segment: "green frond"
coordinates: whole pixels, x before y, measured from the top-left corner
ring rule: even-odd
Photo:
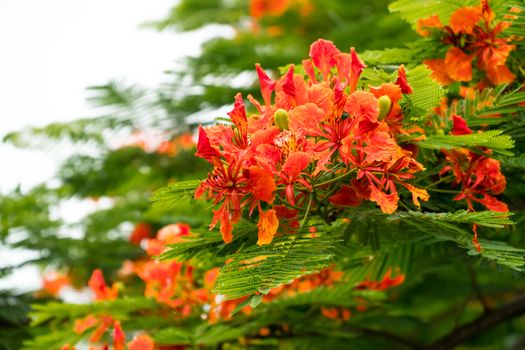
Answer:
[[[414,26],[420,18],[426,18],[436,14],[439,17],[442,23],[448,23],[450,17],[454,11],[460,7],[477,4],[477,1],[471,0],[463,1],[465,0],[399,0],[389,4],[389,10],[392,12],[398,12],[403,19]]]
[[[525,6],[522,1],[506,1],[505,3],[508,9],[507,15],[513,16],[504,20],[504,21],[512,24],[509,28],[505,29],[504,33],[508,35],[512,35],[521,37],[525,37]],[[517,42],[518,45],[525,45],[525,42],[522,40]],[[512,7],[521,11],[519,12],[509,11]]]
[[[431,70],[422,64],[412,69],[408,69],[406,74],[409,85],[413,88],[413,93],[405,96],[406,101],[405,104],[408,104],[409,108],[413,108],[424,113],[425,114],[431,111],[432,108],[438,106],[444,93],[443,89],[440,84],[431,78]]]
[[[101,301],[88,304],[68,304],[57,302],[51,302],[43,304],[35,304],[31,306],[33,310],[29,315],[32,321],[31,325],[35,327],[46,323],[52,332],[47,332],[42,334],[38,334],[32,339],[24,342],[23,349],[28,350],[53,349],[60,349],[65,343],[75,344],[81,340],[85,335],[78,335],[73,331],[74,325],[74,320],[85,317],[90,314],[99,315],[112,315],[115,319],[124,320],[128,319],[130,313],[140,310],[147,309],[151,311],[158,308],[158,304],[152,299],[148,299],[141,297],[135,297],[133,298],[123,298],[110,301]]]
[[[364,52],[360,54],[360,58],[365,62],[370,65],[399,64],[416,61],[416,57],[418,52],[415,48],[388,48],[383,50],[369,50]]]
[[[394,72],[389,73],[383,70],[371,67],[368,67],[363,70],[359,80],[358,86],[362,88],[366,88],[369,86],[378,86],[384,83],[391,82],[394,78]],[[394,68],[396,67],[391,67]]]
[[[463,99],[459,100],[454,109],[449,109],[448,114],[450,115],[454,113],[462,116],[471,127],[501,124],[513,120],[512,114],[525,111],[525,107],[520,105],[525,101],[525,92],[521,92],[517,90],[505,92],[507,85],[501,85],[494,88],[488,88],[475,92],[473,98]]]
[[[525,170],[525,154],[520,154],[519,156],[513,157],[507,157],[502,160],[502,166],[507,170],[517,171],[521,171]]]
[[[89,314],[112,314],[118,319],[119,315],[125,315],[130,312],[147,308],[154,309],[157,305],[154,300],[141,297],[125,298],[108,301],[101,301],[88,304],[66,304],[58,302],[51,302],[44,304],[36,304],[31,306],[33,310],[30,314],[32,321],[32,325],[36,326],[48,321],[52,321],[58,323],[68,319],[74,319],[83,317]]]
[[[503,131],[499,130],[488,130],[488,131],[465,135],[430,135],[425,140],[417,142],[418,147],[440,150],[441,149],[451,149],[461,147],[466,147],[470,148],[477,147],[488,147],[496,153],[512,156],[514,154],[508,150],[514,147],[514,140],[508,135],[502,135]]]
[[[153,334],[153,338],[157,344],[165,344],[169,345],[171,344],[186,345],[190,345],[194,343],[194,330],[187,330],[180,327],[170,327],[168,328],[160,329]]]
[[[217,281],[215,292],[224,295],[228,299],[235,299],[261,291],[267,290],[281,285],[290,283],[301,276],[317,272],[330,264],[336,243],[342,239],[342,235],[336,233],[318,232],[315,237],[302,233],[284,235],[276,238],[268,245],[249,247],[229,257],[233,259],[222,268]]]
[[[404,220],[404,223],[415,228],[417,232],[423,233],[434,236],[437,239],[443,241],[451,241],[455,243],[460,247],[468,250],[467,254],[480,257],[488,260],[500,265],[505,266],[517,271],[525,271],[525,250],[510,246],[503,242],[493,241],[480,238],[479,243],[482,251],[478,252],[472,241],[473,233],[465,230],[449,222],[439,220],[435,220],[435,217],[422,215],[423,216],[414,216],[409,220]]]
[[[201,182],[200,180],[188,180],[174,183],[167,186],[159,189],[150,197],[150,201],[153,202],[153,206],[157,207],[168,208],[172,207],[180,200],[184,198],[193,197],[193,194]]]
[[[424,220],[468,224],[476,224],[481,226],[497,228],[501,228],[505,225],[511,225],[515,223],[508,218],[513,215],[513,213],[495,212],[491,211],[469,212],[466,210],[461,210],[451,213],[427,213],[416,211],[403,212],[395,214],[389,217],[389,220],[395,220],[399,218],[405,219],[416,218]]]

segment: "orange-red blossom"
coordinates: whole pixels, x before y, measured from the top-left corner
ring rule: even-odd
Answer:
[[[502,35],[503,31],[509,26],[509,22],[494,23],[495,15],[489,6],[487,0],[482,0],[480,6],[468,6],[457,9],[451,16],[449,25],[444,26],[437,15],[427,18],[419,19],[416,29],[419,34],[425,37],[431,36],[435,33],[440,37],[443,43],[450,46],[444,58],[437,58],[427,59],[422,61],[433,70],[433,77],[444,85],[457,81],[466,82],[473,80],[473,64],[476,63],[477,68],[485,72],[486,78],[494,85],[512,82],[516,77],[507,67],[506,62],[509,55],[516,47],[510,43],[514,38]]]
[[[402,186],[412,193],[415,206],[429,197],[425,190],[415,187],[409,183],[415,173],[425,169],[415,159],[415,150],[401,147],[395,138],[400,134],[407,134],[402,125],[403,115],[399,103],[404,94],[412,93],[403,66],[399,67],[397,81],[364,90],[357,89],[360,74],[366,66],[352,48],[349,53],[340,52],[330,41],[320,39],[311,45],[310,58],[302,61],[305,76],[296,74],[293,64],[279,80],[272,80],[257,63],[256,68],[260,83],[263,105],[249,95],[248,98],[258,112],[248,117],[242,96],[237,93],[233,110],[228,113],[232,123],[199,128],[199,138],[196,155],[207,160],[214,167],[196,191],[195,198],[205,196],[217,205],[210,229],[219,223],[222,236],[227,243],[233,239],[233,227],[239,222],[244,210],[250,215],[257,209],[259,219],[258,244],[270,243],[279,230],[288,227],[287,219],[297,220],[288,210],[305,211],[305,207],[329,206],[342,207],[359,205],[364,199],[376,202],[384,213],[391,213],[396,210],[399,199],[397,188]],[[324,181],[330,177],[348,174],[344,181]],[[315,200],[311,200],[314,188],[319,195]],[[323,197],[324,192],[332,194]]]

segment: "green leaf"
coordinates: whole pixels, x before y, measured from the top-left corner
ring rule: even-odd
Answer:
[[[402,212],[393,215],[388,218],[390,220],[395,220],[401,218],[417,218],[425,220],[457,223],[474,224],[481,226],[497,228],[501,228],[505,225],[511,225],[515,223],[508,218],[514,213],[504,212],[482,211],[478,212],[469,212],[466,210],[460,210],[453,213],[425,213],[416,211]]]
[[[311,237],[311,234],[290,234],[276,237],[271,244],[260,246],[252,246],[248,248],[230,256],[232,260],[221,269],[216,285],[215,292],[219,294],[224,294],[227,299],[234,299],[253,294],[259,290],[271,288],[290,283],[301,276],[314,273],[329,265],[334,253],[333,252],[336,243],[342,240],[342,236],[336,233],[318,232],[316,237]]]
[[[415,107],[427,113],[431,111],[434,107],[438,106],[444,93],[441,85],[431,78],[431,70],[422,64],[412,69],[407,70],[407,79],[409,84],[413,90],[412,94],[405,95],[405,98],[408,102],[411,108]]]
[[[514,140],[508,135],[502,135],[503,131],[499,130],[488,130],[488,131],[465,135],[430,135],[425,140],[417,142],[417,145],[423,148],[436,149],[451,149],[461,147],[466,147],[470,148],[477,147],[488,147],[496,153],[511,156],[513,153],[507,150],[514,147]]]
[[[192,197],[195,190],[201,182],[200,180],[189,180],[187,181],[177,182],[169,185],[165,187],[159,189],[150,197],[150,201],[152,201],[154,207],[170,208],[174,206],[178,201],[184,198]]]

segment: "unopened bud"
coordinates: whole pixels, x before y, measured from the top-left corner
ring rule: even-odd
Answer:
[[[436,134],[440,136],[446,135],[445,134],[443,129],[438,129],[437,131],[436,129]]]
[[[379,110],[379,114],[378,119],[381,120],[385,118],[389,113],[391,109],[392,103],[390,97],[386,95],[384,95],[378,98]]]
[[[283,109],[279,108],[274,114],[274,122],[276,126],[278,126],[281,131],[289,129],[289,119],[287,111]]]

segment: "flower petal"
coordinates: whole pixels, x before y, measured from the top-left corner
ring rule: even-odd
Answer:
[[[279,222],[277,218],[275,210],[271,209],[265,212],[264,213],[261,209],[259,213],[260,215],[259,221],[257,225],[259,230],[258,233],[258,239],[257,244],[262,245],[271,243],[279,225]]]

